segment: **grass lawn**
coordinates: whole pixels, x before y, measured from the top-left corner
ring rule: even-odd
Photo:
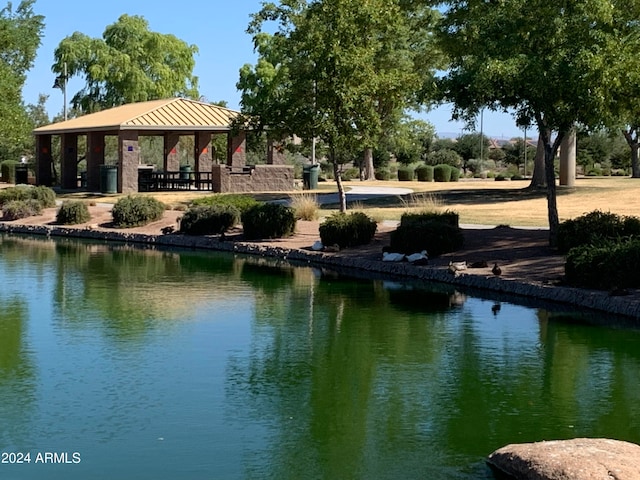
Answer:
[[[357,181],[345,182],[345,187],[356,186],[402,187],[412,189],[417,197],[425,197],[427,205],[436,203],[440,209],[456,211],[460,216],[460,223],[490,224],[504,224],[514,226],[548,226],[546,191],[528,191],[529,181],[512,181],[478,180],[474,179],[451,183],[382,181],[361,182]],[[574,188],[558,187],[558,210],[561,221],[598,209],[624,215],[640,216],[640,180],[626,177],[589,177],[577,179]],[[378,220],[397,220],[406,211],[409,198],[387,197],[378,199],[360,202],[352,207],[362,210]],[[186,205],[195,198],[212,194],[208,192],[181,191],[145,193],[153,196],[175,208]],[[59,195],[63,198],[81,198],[102,202],[115,202],[120,195],[100,195],[81,193]],[[260,200],[283,198],[300,192],[283,193],[275,192],[254,194]],[[335,182],[321,182],[316,193],[332,193],[336,191]],[[323,207],[321,216],[329,214],[337,209],[337,204]]]

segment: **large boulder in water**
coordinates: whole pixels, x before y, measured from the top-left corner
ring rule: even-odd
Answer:
[[[487,461],[491,467],[518,480],[640,480],[640,446],[629,442],[607,439],[578,438],[577,439],[508,445],[495,451],[489,456]]]

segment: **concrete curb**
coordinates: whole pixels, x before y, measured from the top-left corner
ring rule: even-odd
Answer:
[[[560,303],[582,308],[640,319],[640,301],[636,298],[610,296],[605,292],[568,287],[518,281],[492,276],[469,274],[452,275],[446,267],[424,266],[414,266],[408,263],[385,262],[363,258],[344,256],[339,253],[327,253],[270,246],[247,242],[222,242],[216,237],[179,235],[153,235],[51,226],[14,225],[0,222],[0,232],[5,233],[78,238],[173,247],[216,250],[275,258],[310,265],[324,266],[427,281],[434,281],[472,289],[478,289]]]

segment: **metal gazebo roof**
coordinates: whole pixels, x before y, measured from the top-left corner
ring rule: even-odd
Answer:
[[[230,131],[233,120],[238,116],[239,112],[215,105],[183,98],[166,99],[128,104],[61,122],[37,128],[32,132],[36,135],[74,133],[83,133],[95,131],[101,131],[114,133],[124,130],[134,130],[151,133],[156,132],[175,131],[194,132],[198,131],[225,132]]]

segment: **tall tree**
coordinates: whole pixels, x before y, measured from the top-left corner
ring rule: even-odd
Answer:
[[[27,0],[20,2],[15,10],[10,2],[0,12],[0,119],[0,159],[12,159],[16,160],[23,154],[30,150],[33,142],[31,134],[31,126],[23,104],[22,93],[27,71],[33,66],[37,50],[40,45],[44,23],[44,16],[34,14],[33,7],[35,0]]]
[[[150,31],[148,23],[143,17],[125,15],[106,28],[102,38],[91,38],[78,31],[62,40],[54,52],[55,61],[52,70],[59,75],[64,75],[66,65],[68,76],[83,76],[86,80],[86,86],[74,95],[71,101],[72,105],[84,114],[128,103],[180,96],[199,99],[197,87],[198,79],[192,74],[195,63],[194,56],[198,51],[196,46],[190,45],[170,34],[162,34]]]
[[[241,71],[238,86],[242,93],[242,108],[247,117],[274,134],[285,136],[296,135],[302,138],[318,138],[327,146],[341,200],[341,211],[347,208],[340,175],[340,165],[352,157],[352,153],[375,146],[387,127],[399,120],[411,97],[419,89],[422,78],[419,72],[427,67],[419,63],[411,45],[418,46],[422,40],[415,37],[418,20],[427,23],[425,10],[414,10],[415,17],[406,8],[407,3],[396,0],[318,0],[309,2],[292,0],[282,0],[279,5],[268,3],[254,17],[249,29],[260,57],[256,66],[245,65]],[[272,35],[263,32],[265,22],[277,22],[276,33]]]
[[[454,116],[472,119],[482,107],[498,110],[513,109],[520,123],[532,122],[537,126],[544,150],[550,244],[555,245],[559,219],[557,210],[554,161],[558,148],[568,131],[577,123],[591,129],[609,121],[618,108],[615,85],[622,65],[628,66],[630,61],[624,53],[639,50],[638,22],[628,22],[627,18],[640,18],[640,0],[565,0],[558,2],[543,0],[503,0],[499,2],[487,2],[483,0],[450,0],[439,34],[441,45],[451,62],[450,69],[441,83],[444,93],[455,105]],[[625,42],[633,43],[620,49]]]

